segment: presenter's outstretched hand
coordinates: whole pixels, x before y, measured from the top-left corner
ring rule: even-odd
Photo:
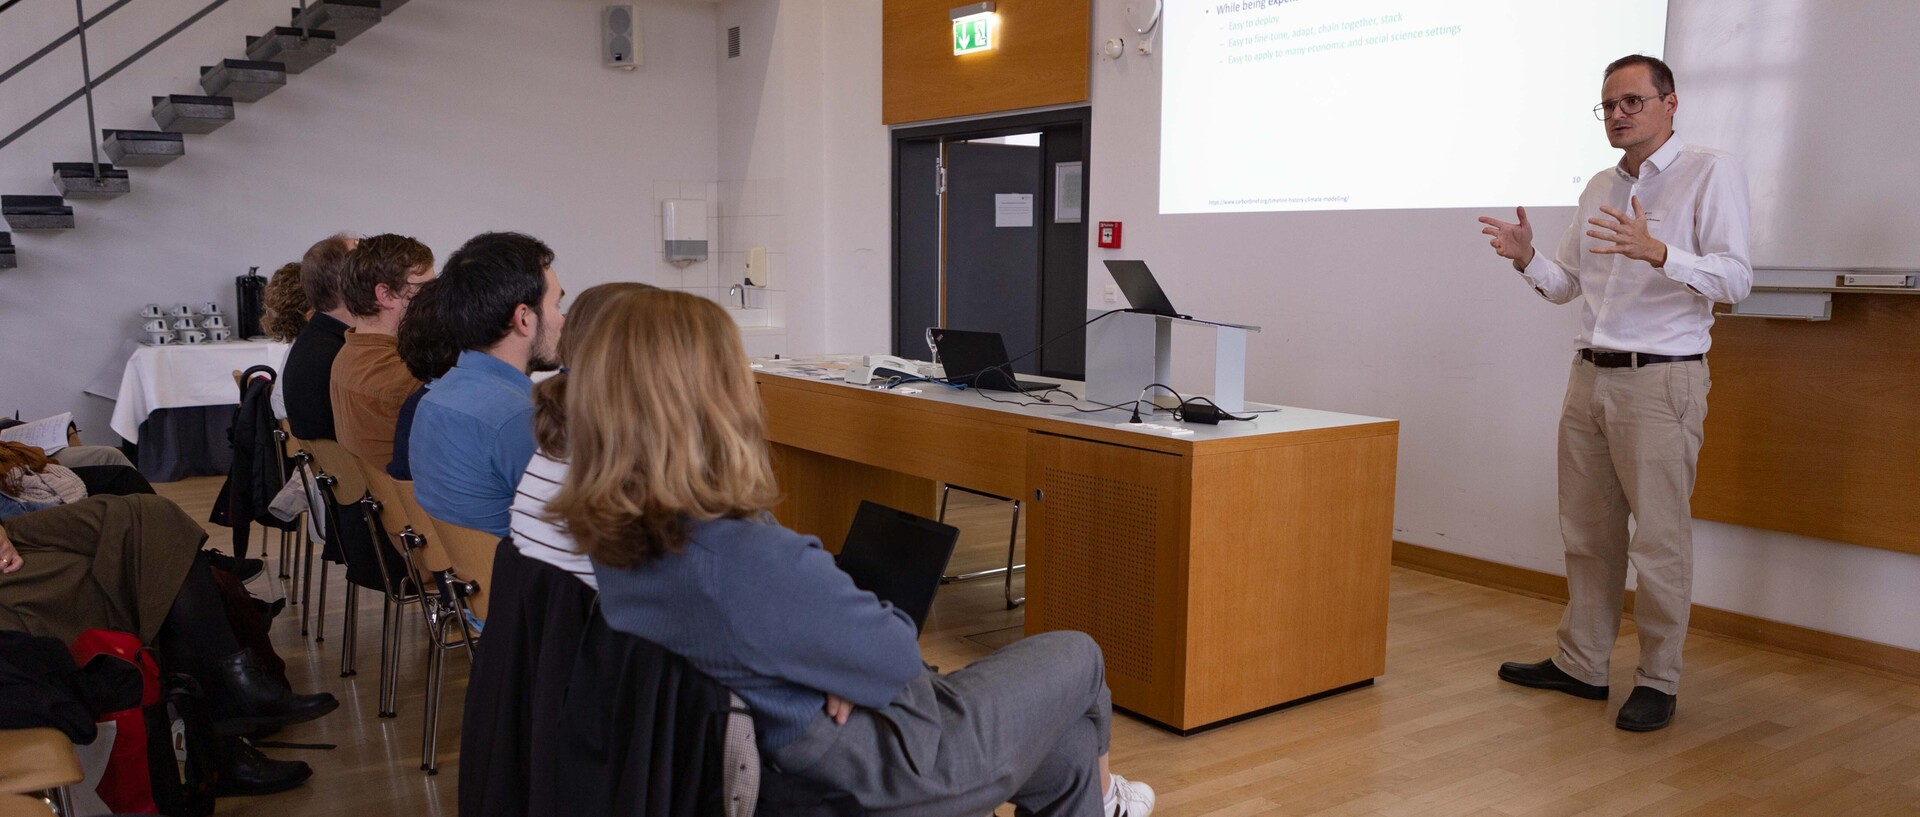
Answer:
[[[1491,237],[1490,245],[1499,256],[1512,260],[1515,268],[1523,270],[1533,257],[1533,230],[1523,206],[1516,209],[1518,223],[1510,223],[1489,217],[1481,217],[1477,220],[1486,226],[1481,232]]]
[[[1667,256],[1667,246],[1650,235],[1647,216],[1635,195],[1630,199],[1633,215],[1629,217],[1618,209],[1602,206],[1601,210],[1608,218],[1590,218],[1589,223],[1598,229],[1587,230],[1587,236],[1609,243],[1589,248],[1590,252],[1598,254],[1622,254],[1658,267],[1664,266]]]

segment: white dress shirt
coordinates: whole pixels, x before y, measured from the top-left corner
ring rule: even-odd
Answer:
[[[1745,171],[1733,157],[1721,151],[1683,144],[1675,135],[1643,163],[1637,180],[1615,165],[1592,177],[1579,200],[1577,216],[1552,259],[1538,251],[1521,275],[1546,298],[1559,305],[1581,297],[1585,324],[1577,340],[1582,347],[1663,355],[1703,354],[1709,349],[1713,302],[1738,303],[1751,292],[1752,270],[1749,258],[1750,213]],[[1587,236],[1589,218],[1606,217],[1599,208],[1608,206],[1632,216],[1631,198],[1638,196],[1652,237],[1668,245],[1668,257],[1662,269],[1620,254],[1592,254],[1588,249],[1610,243]]]

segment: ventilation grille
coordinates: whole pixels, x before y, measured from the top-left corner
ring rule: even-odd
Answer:
[[[738,26],[728,27],[727,34],[727,59],[738,58],[741,54],[741,28]]]
[[[1047,506],[1045,542],[1049,554],[1045,629],[1071,629],[1086,632],[1101,646],[1110,672],[1150,685],[1154,680],[1155,536],[1159,528],[1157,491],[1151,486],[1047,468],[1044,487]]]

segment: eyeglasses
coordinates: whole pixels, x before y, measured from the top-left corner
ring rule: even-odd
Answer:
[[[1630,115],[1637,114],[1644,110],[1646,103],[1652,99],[1661,99],[1671,94],[1667,93],[1661,93],[1654,97],[1645,97],[1637,95],[1628,95],[1612,100],[1607,100],[1595,106],[1592,110],[1597,119],[1604,121],[1613,114],[1616,107],[1623,113]]]

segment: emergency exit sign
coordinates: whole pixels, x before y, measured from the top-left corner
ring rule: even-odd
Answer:
[[[959,55],[989,50],[993,47],[992,32],[993,13],[986,13],[954,20],[952,24],[953,38],[953,54]]]

